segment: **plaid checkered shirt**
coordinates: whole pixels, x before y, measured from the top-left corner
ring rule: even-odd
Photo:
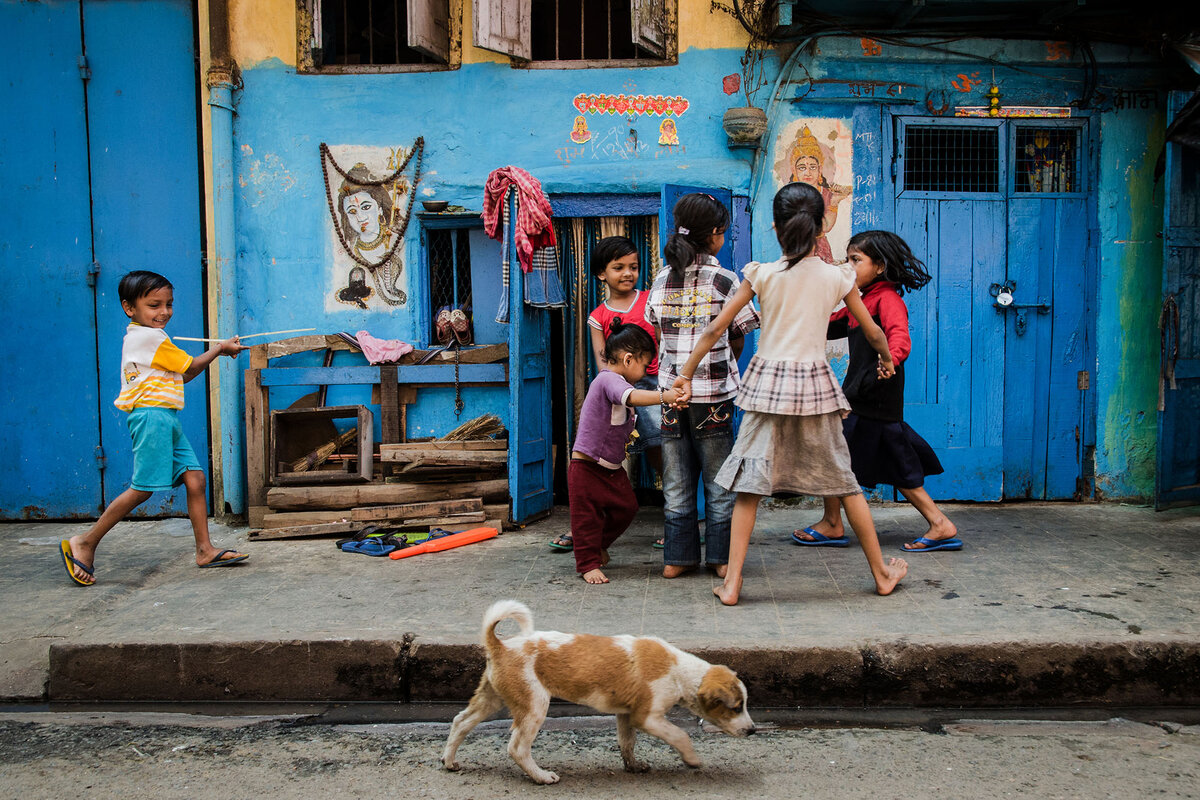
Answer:
[[[733,271],[721,266],[714,256],[701,254],[680,278],[668,266],[661,269],[651,289],[646,308],[646,318],[659,329],[659,386],[670,388],[695,347],[705,327],[718,316],[724,305],[738,290],[741,281]],[[739,380],[738,366],[729,342],[730,336],[745,336],[760,326],[758,310],[750,303],[739,311],[729,329],[700,363],[692,377],[692,401],[698,403],[716,403],[736,397]]]

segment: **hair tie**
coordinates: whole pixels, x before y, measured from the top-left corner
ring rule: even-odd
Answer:
[[[677,228],[677,232],[682,235],[687,235],[690,233],[689,229],[681,226]]]

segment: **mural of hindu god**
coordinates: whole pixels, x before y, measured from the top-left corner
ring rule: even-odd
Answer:
[[[342,181],[337,194],[336,207],[347,249],[352,248],[365,261],[371,265],[370,272],[379,296],[391,305],[403,305],[407,299],[406,293],[398,287],[403,265],[399,254],[393,246],[395,236],[393,211],[394,205],[391,191],[383,185],[367,183],[376,179],[363,163],[358,163],[347,172],[347,178]],[[361,305],[361,297],[356,304]]]
[[[823,229],[816,246],[815,254],[827,262],[835,262],[833,251],[827,235],[837,223],[840,205],[852,195],[852,187],[831,182],[830,178],[837,176],[840,167],[849,175],[849,150],[847,145],[841,165],[833,148],[822,143],[811,129],[821,123],[813,121],[809,123],[801,123],[793,141],[781,139],[780,146],[783,157],[776,162],[776,173],[782,183],[805,182],[820,190],[826,206]],[[830,130],[828,138],[831,142],[841,138],[840,124],[826,125]],[[830,124],[838,121],[822,121]]]

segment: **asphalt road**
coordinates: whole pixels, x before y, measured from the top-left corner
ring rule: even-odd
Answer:
[[[691,718],[677,720],[691,733],[704,767],[689,770],[666,745],[639,733],[637,753],[652,769],[645,775],[623,772],[611,717],[550,719],[533,746],[538,764],[561,774],[561,783],[541,788],[531,783],[506,755],[506,721],[485,722],[459,749],[460,772],[447,772],[438,761],[448,726],[441,723],[344,725],[310,724],[287,718],[203,717],[178,714],[0,713],[0,796],[33,799],[81,795],[132,798],[434,798],[565,797],[649,799],[662,797],[794,800],[798,797],[850,799],[985,798],[1200,798],[1200,727],[1119,720],[1080,722],[961,721],[915,728],[768,728],[743,740],[701,730]]]

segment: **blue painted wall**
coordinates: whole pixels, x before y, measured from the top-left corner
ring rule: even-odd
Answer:
[[[677,66],[639,69],[523,70],[496,63],[471,63],[447,72],[367,75],[301,75],[275,58],[244,68],[234,127],[237,315],[243,332],[316,326],[321,331],[366,329],[379,336],[428,344],[414,309],[422,296],[391,312],[353,310],[325,313],[326,269],[332,254],[317,145],[406,146],[422,135],[426,146],[420,195],[481,210],[484,180],[492,169],[512,163],[531,172],[549,193],[647,193],[668,182],[725,186],[752,199],[754,258],[764,261],[778,256],[768,209],[776,186],[768,171],[778,155],[772,146],[755,164],[753,150],[730,150],[719,120],[726,109],[741,102],[722,93],[721,77],[738,71],[739,48],[684,51]],[[1157,64],[1143,53],[1114,47],[1097,49],[1101,79],[1092,99],[1099,123],[1099,200],[1094,224],[1100,233],[1096,301],[1097,483],[1108,497],[1145,498],[1153,487],[1153,371],[1148,337],[1157,337],[1149,318],[1157,303],[1161,249],[1123,244],[1144,239],[1162,217],[1150,174],[1164,120],[1159,110],[1114,110],[1121,100],[1115,89],[1143,89],[1157,79]],[[885,46],[871,56],[857,39],[822,40],[816,54],[807,51],[787,60],[787,76],[769,109],[773,132],[799,116],[849,118],[855,136],[853,229],[893,225],[884,104],[921,113],[957,105],[984,105],[994,59],[1004,105],[1068,105],[1081,99],[1087,77],[1078,58],[1055,58],[1047,43],[959,42],[967,56]],[[571,101],[579,92],[685,96],[690,108],[678,119],[679,147],[658,146],[658,118],[586,115],[594,139],[580,146],[568,138],[577,112]],[[409,414],[410,435],[440,435],[456,423],[443,396],[427,395]],[[505,399],[498,389],[477,389],[468,400],[468,415],[490,411],[505,416]],[[240,420],[226,420],[228,457],[242,459]],[[420,248],[413,223],[403,250],[406,271],[418,267]],[[231,495],[234,511],[245,507]]]

